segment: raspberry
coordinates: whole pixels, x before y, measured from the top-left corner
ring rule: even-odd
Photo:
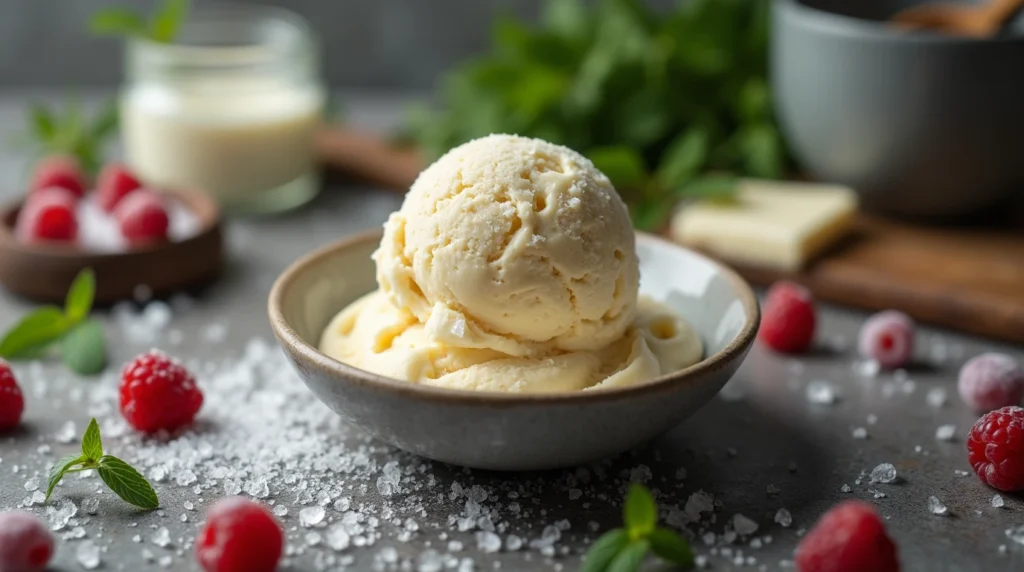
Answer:
[[[114,211],[114,215],[117,220],[123,236],[133,245],[138,245],[162,241],[167,238],[169,223],[169,217],[162,197],[157,192],[141,189],[130,193],[120,201]]]
[[[120,410],[129,424],[139,431],[151,433],[161,430],[171,431],[190,424],[203,404],[203,394],[197,386],[194,378],[181,364],[157,350],[152,350],[138,356],[123,369],[120,387]]]
[[[796,569],[801,572],[898,572],[900,568],[898,560],[896,547],[887,534],[883,522],[872,506],[860,501],[845,501],[831,508],[804,537],[797,548],[795,556]]]
[[[33,516],[25,512],[12,512],[0,512],[0,569],[4,572],[43,572],[54,553],[54,540],[46,526]]]
[[[63,188],[77,197],[83,197],[85,189],[85,178],[76,159],[65,156],[51,156],[43,159],[36,165],[30,185],[30,193],[53,187]]]
[[[915,326],[913,320],[904,313],[893,310],[889,310],[875,314],[867,319],[860,330],[858,344],[859,352],[863,358],[876,360],[884,369],[894,369],[905,365],[910,362],[913,354]]]
[[[1002,407],[1019,404],[1024,396],[1024,373],[1013,358],[1004,354],[992,353],[985,353],[971,359],[963,365],[959,373],[958,384],[958,392],[965,403],[979,413],[987,412]]]
[[[28,197],[18,217],[15,231],[19,240],[25,243],[36,243],[44,241],[54,241],[73,242],[77,237],[78,232],[77,211],[77,200],[74,194],[62,188],[52,187],[35,192]]]
[[[981,481],[999,490],[1009,492],[1024,490],[1024,408],[1017,406],[1008,406],[985,414],[972,427],[967,440],[968,459],[971,466]]]
[[[24,408],[24,401],[22,393],[8,364],[0,359],[0,431],[13,429],[19,424]]]
[[[228,497],[218,501],[207,510],[207,521],[196,539],[196,556],[199,563],[206,572],[274,572],[282,553],[283,541],[282,529],[274,517],[259,503],[240,497]]]
[[[97,199],[101,208],[108,213],[113,211],[115,207],[125,196],[141,187],[140,183],[124,165],[113,163],[105,165],[97,180]]]
[[[775,351],[786,353],[798,353],[807,349],[812,344],[816,322],[816,315],[813,297],[808,290],[794,283],[782,281],[772,285],[767,294],[764,304],[764,312],[758,336],[763,343]]]

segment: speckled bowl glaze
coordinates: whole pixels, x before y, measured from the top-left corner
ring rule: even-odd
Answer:
[[[316,396],[346,420],[394,446],[431,459],[469,467],[494,470],[540,470],[572,466],[620,453],[674,427],[709,401],[737,370],[753,343],[759,322],[759,306],[754,292],[737,274],[704,256],[654,236],[638,234],[637,245],[642,278],[641,292],[667,304],[691,322],[705,343],[705,360],[688,368],[633,387],[543,395],[473,392],[425,386],[379,376],[334,360],[316,350],[321,333],[333,316],[356,298],[376,288],[374,265],[370,257],[380,240],[379,231],[341,240],[299,259],[278,278],[270,294],[268,308],[271,326],[291,362]]]

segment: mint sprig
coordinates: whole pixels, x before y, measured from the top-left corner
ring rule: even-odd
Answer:
[[[102,327],[98,322],[88,319],[95,296],[95,277],[92,269],[85,269],[77,275],[70,288],[63,309],[51,305],[43,306],[29,313],[13,326],[0,340],[0,358],[15,360],[36,358],[46,354],[56,343],[60,342],[62,359],[69,368],[82,375],[93,375],[103,370],[106,364],[106,345]]]
[[[604,534],[593,543],[583,562],[581,572],[633,572],[638,571],[649,552],[668,562],[684,569],[691,569],[694,564],[693,554],[687,542],[672,530],[657,526],[658,513],[656,504],[650,492],[643,486],[635,483],[630,486],[624,505],[624,527],[614,529]]]
[[[129,504],[145,509],[156,509],[160,504],[156,493],[150,484],[137,470],[121,459],[104,453],[98,422],[92,418],[82,438],[82,455],[63,457],[49,471],[46,499],[48,501],[54,489],[65,474],[92,470],[96,470],[101,479],[116,495]]]
[[[735,177],[780,178],[791,161],[773,112],[768,73],[770,0],[691,0],[659,12],[640,0],[546,0],[537,25],[510,18],[499,19],[492,32],[493,49],[453,69],[439,85],[438,107],[411,110],[404,135],[431,159],[466,141],[493,133],[509,133],[542,138],[579,150],[605,172],[628,205],[637,228],[655,229],[664,224],[676,203],[683,198],[722,200],[735,194]],[[715,173],[733,174],[731,180],[714,174],[712,183],[702,178]]]
[[[95,115],[90,118],[86,117],[77,101],[73,100],[68,102],[63,110],[55,109],[39,103],[32,104],[28,110],[26,131],[16,135],[15,142],[19,147],[29,150],[38,157],[50,155],[66,155],[76,158],[83,169],[92,174],[96,173],[102,164],[106,149],[112,136],[116,134],[119,121],[119,115],[116,100],[110,99],[101,106]]]
[[[120,7],[112,7],[101,9],[91,17],[89,26],[92,33],[102,36],[137,37],[160,43],[170,43],[174,41],[188,13],[189,0],[165,0],[148,20],[141,14],[131,9]]]

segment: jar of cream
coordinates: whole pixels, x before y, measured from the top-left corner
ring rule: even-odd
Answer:
[[[164,44],[142,39],[130,39],[126,48],[126,81],[120,97],[121,129],[127,163],[146,184],[162,188],[190,188],[209,193],[228,211],[273,212],[290,209],[313,199],[319,188],[314,152],[314,135],[321,119],[326,90],[320,78],[315,38],[307,24],[297,15],[279,8],[242,4],[197,6],[172,44]]]

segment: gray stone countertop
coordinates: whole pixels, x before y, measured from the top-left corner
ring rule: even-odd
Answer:
[[[395,193],[354,186],[328,187],[311,206],[278,218],[229,221],[230,260],[223,279],[198,297],[175,297],[169,304],[123,305],[101,315],[111,346],[111,368],[98,378],[78,378],[54,363],[17,363],[15,369],[29,402],[22,429],[0,438],[0,509],[25,508],[59,529],[55,570],[79,570],[97,562],[102,570],[197,570],[191,547],[206,504],[226,494],[247,494],[273,504],[288,532],[284,570],[574,570],[592,538],[620,523],[621,497],[630,480],[643,482],[657,493],[663,523],[692,531],[695,547],[712,570],[786,570],[800,536],[829,506],[846,499],[864,499],[878,507],[899,547],[904,571],[1024,570],[1024,545],[1007,538],[1006,529],[1024,524],[1024,499],[1004,494],[1005,507],[992,507],[993,492],[968,473],[963,437],[976,417],[960,402],[955,389],[956,372],[964,360],[982,351],[1005,351],[1024,359],[1023,349],[930,328],[919,329],[917,354],[923,366],[893,374],[865,375],[854,354],[854,340],[865,313],[822,306],[818,350],[801,358],[781,358],[756,347],[734,380],[703,411],[659,439],[617,458],[575,469],[534,474],[501,474],[467,470],[419,459],[377,442],[335,417],[306,390],[274,345],[265,314],[266,295],[276,275],[296,257],[333,239],[381,224],[401,200]],[[159,347],[185,361],[196,372],[207,399],[196,426],[182,435],[143,439],[127,430],[116,408],[118,366],[149,347]],[[68,477],[47,505],[37,499],[50,463],[78,447],[76,439],[92,416],[99,418],[108,450],[135,464],[152,479],[162,501],[161,511],[138,512],[107,493],[94,475]],[[345,104],[353,122],[383,129],[397,121],[401,98],[352,95]],[[25,157],[0,153],[1,198],[13,198],[24,179]],[[19,129],[27,93],[0,94],[0,137]],[[5,328],[32,306],[0,292],[0,328]],[[865,475],[881,463],[893,463],[901,479],[895,484],[871,484]],[[837,395],[833,404],[811,403],[806,388],[811,382],[827,383]],[[740,513],[758,524],[756,532],[733,539],[731,522]],[[949,424],[957,427],[953,441],[936,439],[936,428]],[[930,495],[948,505],[947,517],[929,512]]]

